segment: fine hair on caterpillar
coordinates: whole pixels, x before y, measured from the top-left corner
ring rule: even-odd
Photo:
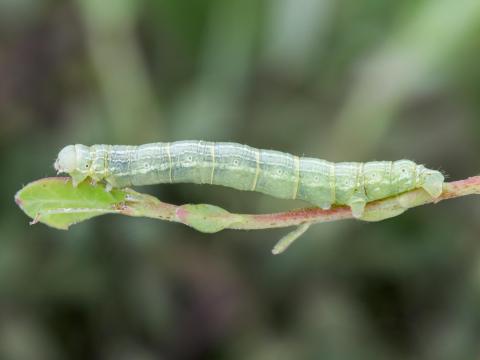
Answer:
[[[283,199],[299,199],[327,210],[333,205],[348,205],[355,217],[361,218],[367,203],[396,195],[421,187],[434,198],[439,197],[443,190],[444,177],[441,172],[429,169],[410,160],[336,163],[314,158],[302,157],[273,150],[262,150],[235,143],[198,141],[178,141],[169,143],[154,143],[137,146],[117,145],[68,145],[60,151],[54,166],[58,172],[67,173],[71,176],[74,186],[87,178],[97,181],[105,181],[108,188],[121,188],[129,186],[169,183],[190,183],[220,185],[246,191],[255,191]]]

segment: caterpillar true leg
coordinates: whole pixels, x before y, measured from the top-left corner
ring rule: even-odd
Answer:
[[[72,179],[72,183],[73,187],[77,187],[79,183],[81,183],[84,179],[85,181],[85,177],[80,175],[75,174],[71,174]]]

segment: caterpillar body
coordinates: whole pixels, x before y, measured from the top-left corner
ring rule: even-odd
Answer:
[[[58,172],[68,173],[72,178],[74,186],[88,177],[96,181],[105,181],[108,188],[121,188],[134,185],[144,185],[162,183],[189,183],[221,185],[241,190],[256,191],[279,198],[303,200],[324,209],[328,209],[333,205],[348,205],[352,210],[353,215],[358,218],[362,217],[365,205],[369,202],[389,197],[417,188],[422,188],[435,198],[441,195],[445,176],[441,172],[428,169],[409,160],[389,161],[376,161],[364,163],[352,162],[334,163],[319,159],[297,156],[272,150],[262,150],[234,143],[229,143],[198,141],[179,141],[170,143],[155,143],[136,146],[112,145],[69,145],[61,150],[54,166]]]

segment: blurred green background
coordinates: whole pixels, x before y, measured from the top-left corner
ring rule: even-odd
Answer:
[[[270,249],[285,230],[246,232],[225,231],[209,236],[177,224],[117,216],[103,216],[62,232],[39,225],[29,227],[27,218],[14,204],[13,195],[25,183],[54,174],[52,164],[61,146],[76,143],[140,144],[149,142],[194,139],[235,142],[333,160],[380,160],[408,158],[445,172],[452,180],[478,174],[480,141],[480,1],[476,0],[208,0],[108,1],[0,0],[0,162],[1,166],[0,245],[0,359],[8,359],[381,359],[472,359],[480,357],[480,296],[479,199],[468,197],[412,210],[400,217],[374,224],[350,221],[315,226],[283,255],[272,257]],[[145,187],[140,189],[172,203],[213,203],[235,212],[259,213],[303,206],[300,202],[281,201],[262,195],[215,187],[183,184]]]

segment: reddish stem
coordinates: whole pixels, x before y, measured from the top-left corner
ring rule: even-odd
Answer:
[[[239,214],[227,213],[221,217],[228,222],[231,218],[231,223],[224,228],[248,230],[274,228],[299,225],[303,223],[311,223],[328,222],[353,218],[349,206],[337,206],[326,211],[319,208],[306,208],[270,214]],[[418,189],[389,198],[380,200],[367,204],[363,220],[376,221],[399,215],[407,209],[430,203],[437,203],[444,200],[474,194],[480,194],[480,176],[475,176],[467,179],[444,184],[444,190],[440,197],[435,199],[431,197],[422,189]],[[143,208],[141,216],[145,216],[183,223],[189,225],[185,212],[185,208],[161,202],[153,198],[147,209]],[[126,215],[139,216],[131,211]],[[185,216],[177,216],[181,213]]]

